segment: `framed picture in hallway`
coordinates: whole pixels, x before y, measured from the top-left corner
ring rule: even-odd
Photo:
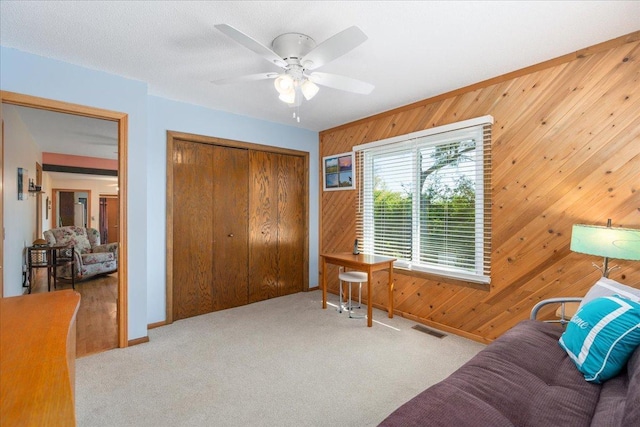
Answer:
[[[27,194],[28,185],[28,181],[27,172],[24,168],[18,167],[17,170],[17,200],[26,200],[28,193]]]
[[[351,190],[356,188],[355,177],[355,157],[354,152],[345,153],[323,157],[323,187],[324,191]]]

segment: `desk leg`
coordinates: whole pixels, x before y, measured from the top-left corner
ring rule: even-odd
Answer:
[[[327,293],[326,272],[326,260],[323,256],[322,259],[322,270],[321,268],[322,276],[322,308],[325,309],[327,308]]]
[[[389,279],[388,277],[389,283],[389,295],[388,312],[388,316],[389,318],[393,318],[394,305],[393,292],[394,288],[393,275],[393,263],[390,263],[389,270]]]
[[[367,326],[372,328],[372,270],[370,265],[367,269]]]

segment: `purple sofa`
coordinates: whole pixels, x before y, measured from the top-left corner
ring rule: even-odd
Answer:
[[[601,384],[588,383],[558,343],[563,330],[559,325],[533,320],[524,320],[501,336],[443,381],[427,389],[389,415],[380,426],[493,426],[560,426],[564,427],[581,426],[640,426],[640,348],[636,349],[621,374]]]

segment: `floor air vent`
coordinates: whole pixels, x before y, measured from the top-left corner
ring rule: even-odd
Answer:
[[[422,325],[416,324],[411,328],[430,335],[440,339],[446,337],[446,336],[447,335],[442,333],[426,327]]]

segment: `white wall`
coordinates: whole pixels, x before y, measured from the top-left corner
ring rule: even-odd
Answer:
[[[18,200],[17,189],[17,168],[21,167],[28,170],[28,175],[35,179],[35,168],[36,162],[41,163],[42,155],[25,126],[12,107],[3,108],[4,130],[4,185],[3,198],[5,235],[4,246],[4,296],[8,297],[22,294],[23,267],[25,259],[25,247],[30,246],[36,238],[36,198],[27,193],[24,200]]]

